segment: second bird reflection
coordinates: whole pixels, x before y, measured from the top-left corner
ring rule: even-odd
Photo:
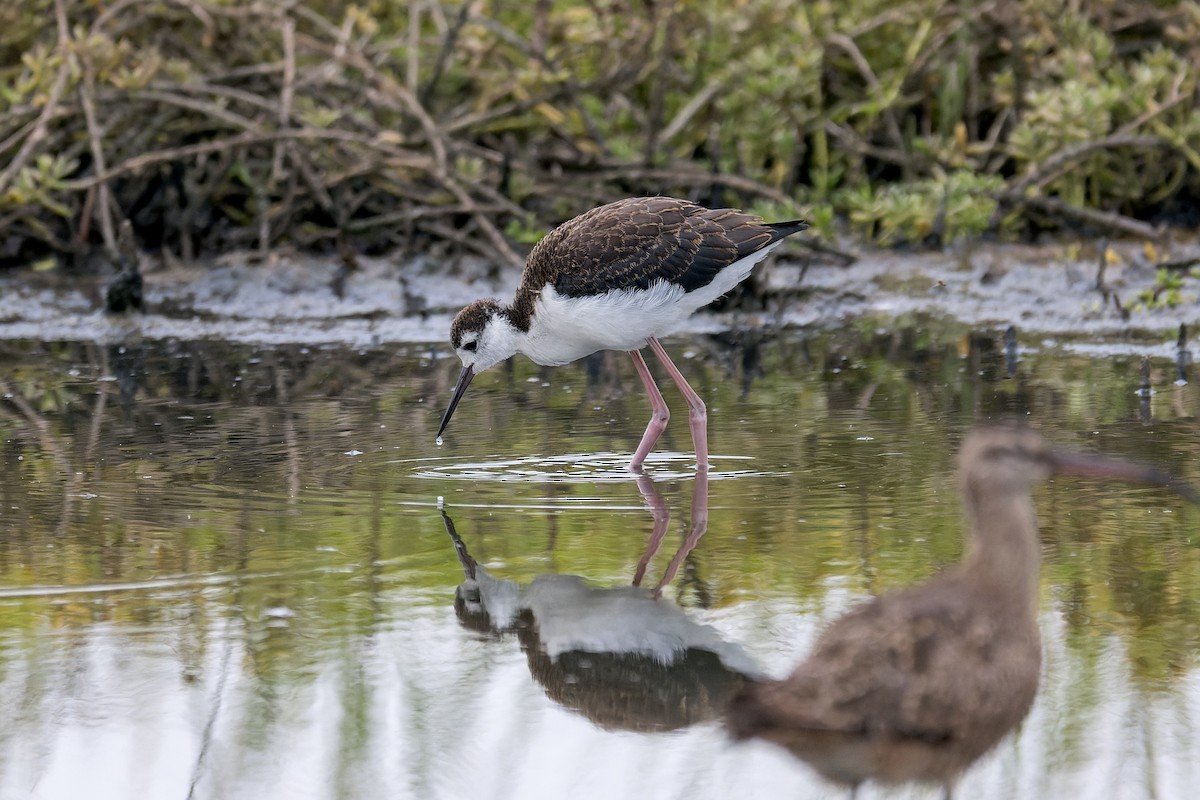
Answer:
[[[654,529],[630,586],[597,587],[578,575],[550,573],[536,577],[526,585],[493,576],[472,557],[446,511],[441,516],[464,570],[465,581],[456,589],[455,612],[464,627],[496,635],[514,632],[527,659],[530,672],[551,700],[606,729],[645,732],[670,731],[719,718],[730,699],[752,679],[763,677],[760,669],[738,644],[724,640],[715,628],[693,620],[685,610],[661,595],[690,551],[698,544],[707,526],[707,481],[698,479],[693,493],[689,533],[653,589],[641,586],[649,562],[661,544],[670,520],[669,510],[653,483],[644,477],[637,484],[654,518]]]

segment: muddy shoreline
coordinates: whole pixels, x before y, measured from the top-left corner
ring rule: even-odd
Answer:
[[[338,264],[306,257],[281,257],[257,264],[230,258],[211,266],[146,271],[146,313],[112,317],[100,310],[105,275],[94,278],[16,270],[0,275],[0,339],[119,341],[133,335],[151,339],[212,339],[246,343],[368,346],[444,342],[453,312],[480,296],[510,297],[519,275],[515,269],[499,270],[479,260],[459,259],[450,264],[428,257],[401,263],[384,258],[364,258],[344,282],[341,296],[333,291]],[[1106,353],[1170,354],[1180,323],[1194,329],[1200,321],[1199,285],[1187,278],[1175,308],[1133,308],[1126,319],[1111,297],[1097,289],[1100,247],[1081,242],[1033,246],[980,244],[939,252],[859,251],[857,262],[848,266],[808,262],[802,246],[780,255],[753,277],[758,298],[753,311],[731,308],[696,315],[686,330],[709,333],[748,325],[824,329],[867,318],[884,327],[894,321],[943,320],[977,330],[1003,329],[1014,324],[1022,333],[1022,347],[1061,346],[1095,355]],[[1132,306],[1139,291],[1154,285],[1156,264],[1141,243],[1110,244],[1103,279],[1107,290]],[[1200,240],[1173,244],[1175,256],[1200,253]]]

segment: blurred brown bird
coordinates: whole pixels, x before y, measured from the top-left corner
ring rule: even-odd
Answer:
[[[735,739],[759,737],[783,746],[832,781],[851,787],[851,798],[862,781],[873,780],[891,784],[921,782],[941,784],[950,799],[955,782],[972,763],[991,749],[1027,715],[1040,682],[1041,648],[1036,616],[1040,546],[1031,486],[1055,473],[1114,478],[1168,486],[1196,502],[1196,493],[1163,474],[1139,466],[1056,449],[1032,429],[997,426],[969,433],[960,453],[959,472],[971,534],[969,553],[958,566],[921,585],[883,594],[836,620],[819,638],[810,656],[785,680],[752,684],[731,700],[727,723]]]

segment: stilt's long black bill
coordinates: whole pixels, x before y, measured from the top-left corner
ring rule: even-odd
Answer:
[[[473,378],[474,374],[472,366],[468,365],[463,367],[453,392],[450,403],[442,419],[436,436],[440,438],[447,426],[456,408],[470,383]]]
[[[1200,492],[1186,483],[1166,473],[1141,465],[1099,456],[1056,449],[1052,453],[1052,461],[1055,470],[1062,473],[1084,477],[1099,478],[1113,478],[1131,482],[1161,486],[1167,488],[1194,503],[1200,504]]]

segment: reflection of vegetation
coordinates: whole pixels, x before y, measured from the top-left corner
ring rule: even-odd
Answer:
[[[523,582],[552,568],[600,581],[629,580],[652,524],[632,484],[465,483],[414,478],[416,458],[486,459],[492,454],[630,450],[648,413],[622,354],[601,358],[594,382],[581,364],[547,374],[525,360],[479,377],[444,451],[434,451],[431,435],[457,368],[396,353],[146,344],[130,409],[71,401],[43,413],[51,434],[79,473],[78,499],[58,534],[63,476],[22,416],[0,402],[0,522],[0,586],[13,595],[0,602],[5,663],[64,645],[48,631],[86,632],[105,622],[117,631],[169,642],[185,681],[209,668],[215,640],[234,634],[245,649],[236,668],[251,676],[255,692],[246,726],[255,732],[277,717],[292,684],[309,682],[331,658],[357,665],[363,640],[415,608],[448,607],[462,575],[436,513],[423,505],[442,495],[453,505],[481,563],[504,563],[506,577]],[[748,598],[783,597],[803,608],[821,610],[833,585],[860,594],[915,582],[960,556],[963,542],[952,458],[963,431],[976,420],[1009,413],[1025,415],[1057,441],[1146,461],[1200,483],[1196,386],[1174,387],[1151,398],[1154,420],[1145,428],[1137,417],[1138,359],[1091,360],[1050,351],[1023,354],[1018,377],[1006,380],[1000,336],[919,319],[919,325],[886,329],[866,320],[832,333],[757,342],[759,376],[746,394],[730,373],[747,363],[715,342],[694,343],[687,374],[709,402],[712,443],[718,469],[721,455],[753,455],[760,477],[712,481],[709,530],[691,558],[717,613]],[[1089,675],[1116,640],[1128,654],[1135,686],[1172,691],[1200,651],[1200,553],[1194,537],[1200,515],[1154,490],[1098,487],[1063,480],[1038,491],[1046,548],[1043,586],[1048,608],[1061,609],[1072,659]],[[0,353],[0,366],[35,386],[54,387],[85,401],[97,391],[103,354],[89,344]],[[1094,685],[1085,680],[1066,689],[1080,714],[1096,701]],[[21,591],[32,586],[112,587],[111,591],[41,595]],[[685,509],[691,486],[687,481],[661,486],[672,508]],[[688,450],[687,424],[673,419],[665,447]],[[686,513],[676,513],[663,554],[686,527]],[[370,705],[358,683],[344,697],[354,708]],[[620,508],[589,512],[581,499]]]

